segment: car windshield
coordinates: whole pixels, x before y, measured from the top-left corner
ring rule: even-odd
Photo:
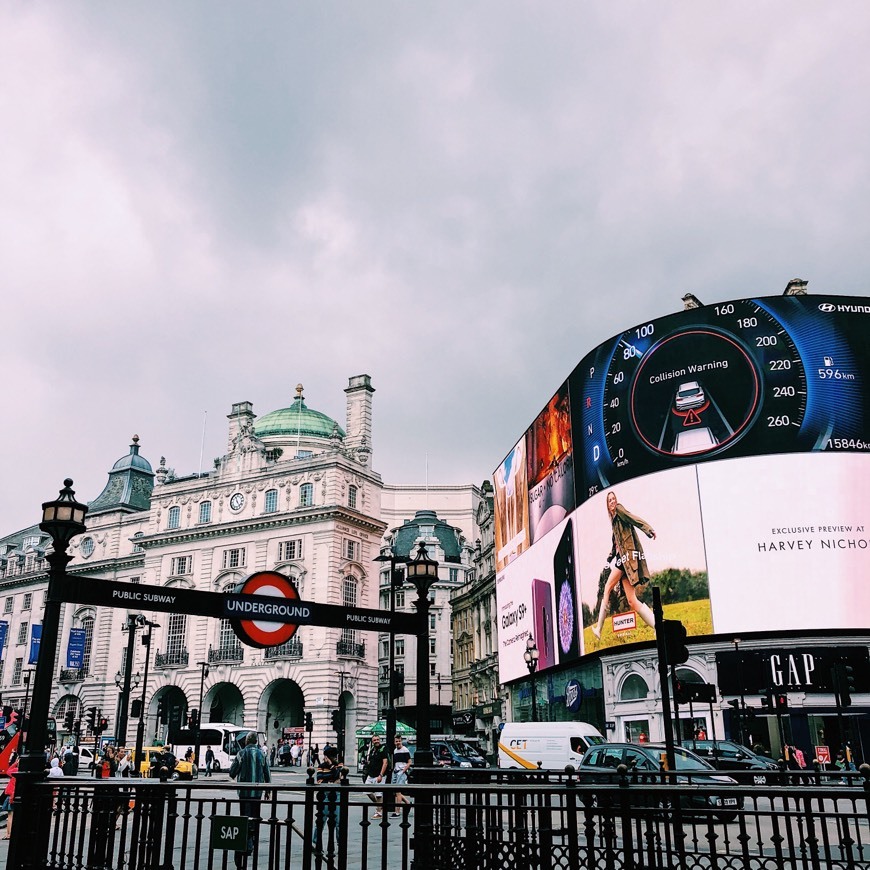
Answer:
[[[675,766],[677,770],[709,770],[712,768],[707,763],[682,749],[674,747],[675,759]]]
[[[681,389],[678,394],[682,397],[687,397],[691,396],[696,395],[700,392],[700,388],[695,387],[687,389]]]
[[[457,741],[457,751],[466,756],[472,758],[480,757],[480,754],[476,748],[470,744],[463,741]]]

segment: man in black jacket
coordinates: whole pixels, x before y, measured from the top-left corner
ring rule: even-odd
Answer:
[[[230,777],[241,783],[271,783],[271,776],[265,753],[257,746],[257,734],[252,730],[247,736],[244,747],[234,758],[229,773]],[[265,794],[262,788],[238,788],[240,803],[240,815],[249,817],[247,851],[235,853],[235,867],[240,868],[245,866],[246,858],[253,853],[254,843],[257,837],[260,814],[260,803]]]

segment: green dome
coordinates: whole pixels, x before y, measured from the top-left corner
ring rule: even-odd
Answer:
[[[288,408],[280,409],[269,413],[256,420],[254,426],[256,437],[261,438],[280,436],[292,437],[303,436],[322,438],[329,438],[337,427],[338,434],[343,438],[345,434],[332,418],[318,411],[310,409],[304,403],[301,389],[297,388],[297,395],[292,405]]]

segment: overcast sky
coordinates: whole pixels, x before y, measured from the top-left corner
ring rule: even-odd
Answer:
[[[204,412],[208,412],[205,467],[226,448],[226,418],[233,401],[250,400],[259,415],[287,405],[302,381],[308,405],[343,421],[347,377],[368,372],[375,387],[375,467],[390,483],[422,482],[427,458],[431,483],[482,482],[586,351],[627,326],[680,309],[687,289],[706,302],[779,293],[793,276],[809,279],[811,291],[869,295],[870,11],[865,3],[265,3],[5,3],[0,9],[0,278],[3,304],[0,534],[38,522],[39,506],[71,475],[81,500],[94,499],[135,432],[154,466],[162,454],[181,474],[198,470]]]

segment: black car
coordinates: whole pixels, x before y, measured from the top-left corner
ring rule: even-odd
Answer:
[[[631,772],[657,774],[662,771],[666,747],[662,744],[607,743],[597,745],[588,749],[581,760],[579,769],[581,779],[602,782],[615,782],[614,775],[620,765],[625,765]],[[707,762],[685,748],[674,747],[677,784],[688,783],[703,785],[718,784],[731,786],[737,784],[733,777],[719,773]],[[736,818],[736,811],[743,807],[742,795],[726,794],[721,796],[696,793],[682,795],[681,804],[688,808],[721,810],[717,814],[722,821],[730,822]]]
[[[461,741],[432,742],[432,750],[436,765],[447,767],[474,768],[484,768],[488,766],[486,760],[469,744]]]
[[[778,764],[771,759],[758,755],[746,747],[732,741],[722,740],[690,740],[684,742],[684,746],[719,770],[726,771],[738,781],[756,785],[766,785],[770,780],[770,772],[779,770]]]

